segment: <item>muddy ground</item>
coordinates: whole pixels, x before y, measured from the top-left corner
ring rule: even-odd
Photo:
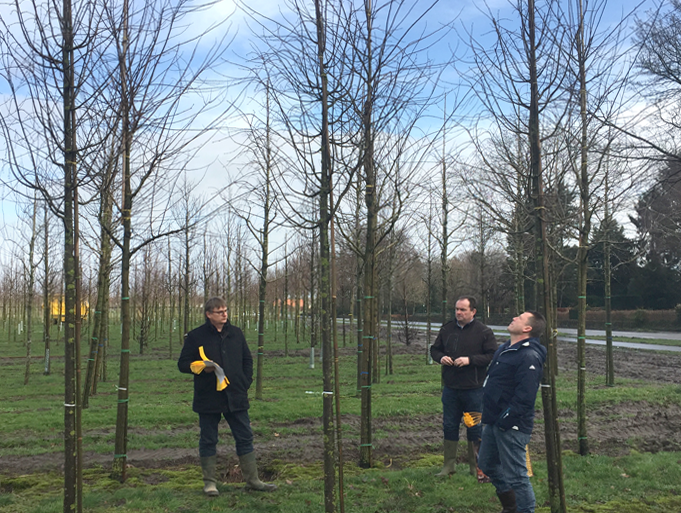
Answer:
[[[588,411],[588,428],[590,448],[593,453],[608,455],[623,455],[634,449],[642,452],[681,451],[681,407],[674,405],[652,407],[646,403],[622,403]],[[404,467],[425,454],[440,454],[442,440],[440,415],[374,418],[374,461],[393,468]],[[266,478],[274,477],[267,471],[270,462],[276,460],[304,464],[320,461],[322,453],[321,418],[300,418],[292,423],[267,426],[277,433],[284,427],[308,428],[305,434],[286,435],[282,433],[268,441],[256,440],[256,451]],[[662,383],[681,384],[681,355],[614,348],[616,378],[630,378]],[[157,468],[175,468],[190,464],[198,464],[197,449],[130,450],[127,462],[134,467]],[[63,464],[63,454],[56,453],[33,456],[0,458],[0,474],[9,475],[24,474],[45,470],[59,470]],[[347,414],[342,421],[349,431],[344,436],[344,460],[356,462],[358,458],[359,417]],[[223,481],[240,480],[236,457],[228,437],[224,435],[219,451]],[[563,449],[576,450],[576,413],[565,409],[560,414]],[[558,348],[559,369],[572,370],[576,368],[576,343],[560,342]],[[605,348],[598,346],[591,346],[586,349],[589,372],[603,375],[605,370]],[[425,351],[425,338],[419,337],[409,346],[396,342],[395,353],[423,355]],[[531,445],[531,453],[539,455],[544,451],[543,425],[541,421],[536,423]],[[111,454],[85,453],[84,466],[110,466]],[[536,419],[541,420],[543,414],[539,409]],[[130,432],[135,432],[135,427],[131,425]]]

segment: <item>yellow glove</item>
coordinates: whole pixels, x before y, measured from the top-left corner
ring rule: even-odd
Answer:
[[[480,423],[481,421],[481,412],[465,412],[463,415],[463,420],[466,427],[470,428]]]
[[[217,381],[217,390],[220,391],[224,390],[230,383],[221,367],[216,363],[208,359],[205,354],[203,346],[199,346],[199,353],[202,360],[195,361],[190,364],[190,368],[193,373],[199,374],[208,366],[214,369]]]

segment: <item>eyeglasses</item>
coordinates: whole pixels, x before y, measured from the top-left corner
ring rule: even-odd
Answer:
[[[222,310],[215,310],[210,312],[210,313],[218,315],[227,315],[227,313],[228,313],[226,309]]]

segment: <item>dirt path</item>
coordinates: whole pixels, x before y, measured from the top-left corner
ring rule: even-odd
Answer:
[[[681,408],[676,405],[652,407],[646,403],[621,403],[589,411],[588,428],[591,452],[610,455],[626,454],[632,447],[639,451],[681,450]],[[384,465],[399,468],[428,453],[439,453],[441,445],[441,419],[439,415],[380,418],[374,420],[374,459]],[[322,453],[321,420],[317,417],[299,419],[291,423],[273,425],[275,433],[285,427],[295,427],[296,434],[281,434],[270,441],[256,441],[256,451],[264,469],[273,459],[301,463],[318,462]],[[664,383],[681,383],[681,355],[645,352],[623,349],[614,349],[616,378],[627,378]],[[155,468],[176,467],[188,464],[198,464],[197,449],[159,449],[155,450],[130,450],[128,457],[129,464],[136,467]],[[11,475],[26,474],[40,470],[60,470],[63,464],[63,456],[59,453],[32,456],[4,457],[0,460],[0,474]],[[344,439],[344,456],[347,461],[358,461],[359,417],[347,415],[342,419],[347,432]],[[560,412],[563,449],[576,450],[576,417],[574,412],[567,410]],[[576,366],[576,345],[572,343],[560,343],[558,349],[559,369],[572,371]],[[605,349],[600,347],[586,347],[589,371],[603,376],[605,368]],[[224,440],[219,447],[225,480],[235,474],[236,457],[228,440]],[[535,454],[542,453],[544,448],[542,414],[538,410],[536,427],[530,450]],[[85,453],[84,460],[86,467],[98,465],[110,466],[111,454]],[[425,341],[419,338],[409,346],[396,343],[396,353],[425,354]]]

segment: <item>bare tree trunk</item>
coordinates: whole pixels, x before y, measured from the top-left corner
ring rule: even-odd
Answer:
[[[432,336],[432,298],[433,276],[432,261],[433,263],[432,251],[433,227],[432,198],[429,202],[430,207],[429,211],[428,222],[427,253],[426,297],[426,321],[427,325],[426,330],[426,338],[427,336],[425,347],[427,364],[433,364],[433,360],[430,351]]]
[[[168,346],[168,358],[173,359],[173,332],[175,325],[175,304],[174,283],[172,271],[172,257],[170,239],[168,239],[168,276],[167,291],[169,295],[170,310],[169,313],[169,323]]]
[[[184,231],[185,241],[184,251],[185,249],[184,260],[184,271],[183,276],[184,280],[183,291],[183,329],[182,334],[185,335],[188,333],[190,325],[190,304],[189,294],[191,282],[190,278],[191,274],[190,257],[190,243],[189,228],[190,224],[189,213],[189,209],[185,213],[185,224]]]
[[[51,370],[50,349],[50,327],[51,323],[50,312],[50,278],[49,239],[48,206],[46,204],[44,208],[44,253],[43,257],[44,269],[43,298],[43,325],[44,355],[44,366],[43,375],[49,375]]]
[[[361,396],[362,377],[363,325],[363,272],[364,272],[362,259],[359,254],[356,254],[355,269],[355,285],[354,290],[355,300],[352,306],[356,313],[357,341],[357,358],[356,389],[357,397]],[[356,192],[355,227],[354,232],[357,238],[356,243],[358,248],[360,247],[359,241],[360,237],[360,220],[361,198],[361,181],[358,173]]]
[[[579,0],[579,27],[576,38],[577,56],[579,67],[581,139],[579,184],[581,224],[579,232],[579,242],[577,258],[578,272],[578,291],[577,368],[577,405],[578,443],[580,455],[587,455],[589,451],[588,446],[586,419],[586,358],[585,354],[586,310],[586,300],[589,240],[591,217],[589,201],[589,184],[587,154],[588,139],[587,124],[587,111],[586,82],[584,36],[584,12],[581,0]]]
[[[93,388],[96,381],[95,376],[98,356],[102,342],[100,335],[102,323],[106,322],[104,305],[106,296],[109,292],[108,286],[112,252],[111,241],[107,229],[111,225],[112,209],[112,203],[109,190],[102,188],[100,202],[101,221],[100,238],[100,256],[97,280],[97,297],[94,314],[94,324],[92,332],[86,377],[84,383],[82,400],[83,408],[89,408],[89,394],[94,393]]]
[[[313,230],[312,237],[312,245],[310,253],[310,292],[309,296],[310,324],[310,351],[309,368],[314,370],[315,364],[314,360],[315,352],[315,348],[317,344],[316,321],[316,314],[317,312],[315,296],[315,277],[317,276],[315,263],[316,234]],[[303,318],[306,319],[307,315]],[[303,326],[305,326],[305,320]]]
[[[535,28],[535,9],[534,0],[528,0],[528,18],[527,22],[529,67],[530,77],[529,143],[530,148],[531,196],[535,204],[535,243],[536,279],[538,290],[542,295],[542,303],[547,322],[543,343],[549,347],[541,386],[545,425],[545,440],[547,455],[547,466],[549,482],[549,500],[552,513],[567,513],[564,491],[560,437],[557,419],[557,405],[552,355],[555,351],[551,318],[551,287],[548,257],[549,251],[546,233],[546,225],[544,199],[539,116],[539,98],[537,72]]]
[[[111,477],[123,483],[127,476],[127,445],[129,386],[129,371],[131,319],[130,304],[130,287],[129,283],[131,252],[131,238],[132,234],[131,223],[132,199],[130,159],[131,146],[130,119],[130,109],[127,85],[128,23],[128,0],[124,0],[123,11],[122,47],[120,51],[119,64],[120,68],[122,128],[121,138],[123,142],[123,206],[122,210],[123,242],[121,262],[121,323],[122,327],[121,338],[121,349],[118,394],[118,403],[116,424],[115,445]]]
[[[335,219],[333,214],[335,211],[333,199],[333,185],[330,177],[329,191],[330,223],[330,250],[331,296],[332,294],[331,312],[333,344],[334,374],[333,379],[335,403],[335,415],[336,441],[338,460],[339,502],[339,512],[344,513],[345,509],[344,496],[344,463],[342,437],[342,423],[340,397],[341,393],[340,388],[340,374],[337,323],[337,287],[336,264],[335,235]]]
[[[284,326],[283,325],[284,335],[285,357],[289,357],[288,344],[289,313],[289,276],[288,257],[287,244],[285,245],[284,256],[285,261],[284,264],[284,287],[283,310]]]
[[[610,238],[611,220],[609,206],[609,171],[606,170],[604,200],[604,216],[603,223],[606,227],[604,235],[604,259],[603,263],[604,269],[604,295],[606,319],[605,320],[606,342],[606,386],[615,386],[613,345],[612,324],[611,277],[611,243]]]
[[[104,283],[105,289],[102,316],[103,321],[101,325],[100,333],[99,337],[100,341],[100,348],[98,352],[98,356],[99,360],[96,364],[96,375],[93,384],[93,396],[97,391],[96,389],[98,381],[106,382],[108,378],[107,373],[108,366],[107,363],[108,343],[109,339],[109,309],[110,301],[109,297],[110,287],[110,279],[108,276]]]
[[[31,228],[31,237],[29,242],[28,255],[28,280],[25,309],[26,317],[26,359],[25,366],[24,385],[28,385],[30,374],[32,337],[33,311],[35,280],[35,272],[36,266],[34,262],[35,245],[37,237],[37,228],[36,224],[38,205],[36,196],[34,194]]]
[[[76,272],[75,289],[75,338],[74,348],[76,360],[76,435],[77,457],[77,495],[76,512],[81,513],[82,511],[83,486],[82,475],[83,466],[82,433],[82,403],[79,399],[80,390],[82,385],[81,372],[81,344],[82,312],[82,285],[81,281],[82,273],[82,269],[80,263],[80,245],[78,185],[77,180],[74,183],[74,260]],[[73,126],[76,126],[75,111],[72,111],[73,121]],[[74,135],[74,145],[76,144]]]
[[[62,49],[64,132],[64,171],[65,175],[64,186],[64,281],[65,289],[64,298],[65,304],[64,341],[65,354],[64,439],[65,454],[64,475],[64,511],[68,512],[76,510],[78,473],[77,455],[76,416],[77,401],[76,368],[77,355],[75,351],[76,335],[76,287],[77,271],[75,258],[74,208],[75,185],[77,177],[76,171],[77,153],[74,118],[76,101],[75,79],[73,19],[70,0],[64,0],[62,16],[63,45]]]
[[[372,29],[373,16],[371,0],[365,0],[366,30],[366,95],[362,114],[364,153],[365,204],[367,213],[366,224],[366,240],[364,262],[364,299],[362,349],[360,443],[359,467],[369,468],[373,465],[372,448],[372,395],[371,390],[372,352],[376,329],[376,293],[375,270],[377,218],[378,202],[376,196],[376,178],[374,166],[373,129],[372,117],[374,96],[373,85],[373,74]]]
[[[441,190],[442,223],[441,242],[440,240],[441,250],[440,258],[441,262],[441,321],[442,325],[448,322],[447,308],[448,290],[448,273],[449,269],[448,254],[448,244],[449,240],[448,223],[449,201],[448,194],[446,168],[445,140],[446,132],[447,131],[443,130],[442,147]],[[444,110],[445,120],[446,122],[446,95],[445,97]]]
[[[394,229],[392,229],[388,259],[388,267],[387,272],[388,276],[387,293],[387,325],[386,348],[386,375],[393,375],[392,343],[392,309],[394,282],[393,275],[394,275],[395,255],[395,238]]]
[[[380,383],[380,330],[382,318],[382,299],[383,281],[382,276],[376,278],[376,330],[372,350],[372,359],[371,363],[372,367],[372,383]]]
[[[321,0],[315,0],[315,6],[319,75],[321,82],[321,166],[319,204],[319,273],[320,323],[322,344],[323,396],[324,483],[325,513],[334,513],[336,500],[335,493],[335,445],[333,397],[334,391],[334,378],[331,312],[332,308],[331,291],[330,246],[329,233],[331,221],[330,203],[331,189],[331,150],[329,136],[328,76],[325,68],[326,56],[325,42],[326,38],[326,31]]]
[[[270,86],[268,82],[266,92],[266,122],[265,161],[264,168],[265,174],[264,181],[265,193],[263,201],[263,225],[260,233],[261,265],[259,275],[259,297],[258,320],[258,345],[257,358],[256,389],[255,398],[261,400],[263,396],[264,339],[265,331],[265,303],[267,288],[267,278],[269,249],[268,245],[271,217],[271,193],[272,159],[270,113]]]

